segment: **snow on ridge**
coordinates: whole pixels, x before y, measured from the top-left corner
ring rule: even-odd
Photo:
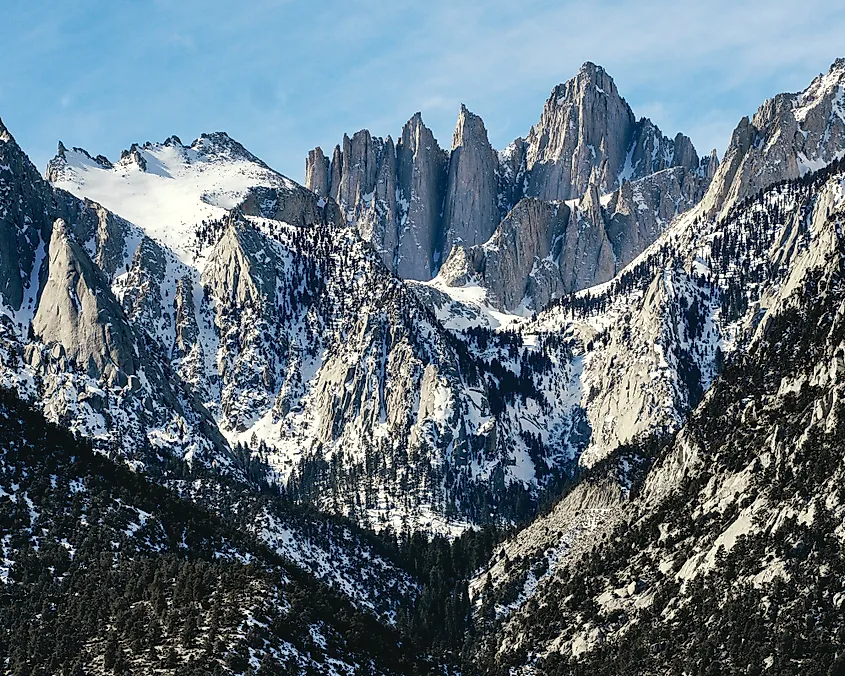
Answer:
[[[146,234],[174,250],[182,261],[189,265],[193,264],[195,227],[203,221],[219,219],[243,200],[251,188],[259,186],[294,190],[297,184],[273,170],[224,133],[203,134],[189,146],[183,146],[175,136],[162,143],[135,145],[113,164],[103,157],[93,158],[83,149],[67,150],[60,146],[60,153],[48,166],[47,174],[54,185],[79,197],[91,199],[142,228]]]

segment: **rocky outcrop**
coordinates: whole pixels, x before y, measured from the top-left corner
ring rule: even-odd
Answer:
[[[50,213],[52,209],[52,193],[21,148],[0,120],[0,303],[18,312],[25,305],[33,302],[38,288],[37,269],[39,255],[43,255],[43,247],[50,235]],[[30,312],[35,308],[29,307]]]
[[[428,280],[434,275],[441,262],[441,230],[443,198],[447,174],[447,155],[439,146],[431,131],[423,123],[421,114],[417,113],[406,124],[396,148],[398,186],[401,197],[399,226],[401,234],[398,245],[396,273],[404,279]]]
[[[701,172],[675,166],[636,181],[625,181],[619,189],[602,199],[595,185],[591,184],[585,196],[573,203],[573,207],[525,197],[505,218],[489,241],[481,246],[471,247],[455,246],[437,276],[448,286],[459,286],[470,283],[479,284],[489,290],[492,304],[507,310],[529,309],[538,310],[559,296],[608,281],[659,237],[673,219],[699,202],[709,182]]]
[[[766,101],[751,119],[744,117],[734,131],[723,160],[713,178],[712,187],[704,201],[707,212],[714,215],[724,215],[736,204],[779,181],[793,179],[827,164],[841,156],[845,147],[845,59],[837,59],[826,74],[820,75],[804,91],[797,94],[780,94]]]
[[[306,185],[318,194],[331,196],[339,202],[346,219],[381,253],[383,262],[400,277],[425,281],[436,273],[455,246],[476,247],[489,239],[502,219],[524,196],[550,201],[581,199],[593,184],[600,196],[618,189],[623,183],[674,168],[709,178],[715,170],[713,162],[700,160],[689,138],[680,133],[669,140],[649,119],[637,119],[604,69],[587,62],[573,79],[553,90],[541,117],[526,139],[518,138],[499,154],[490,146],[483,120],[461,105],[450,154],[443,153],[418,113],[406,124],[393,155],[391,141],[372,137],[366,129],[344,139],[327,168],[324,153],[317,147],[306,160]],[[588,241],[602,242],[602,228],[570,242],[573,252],[596,261],[568,261],[570,269],[594,269],[593,273],[567,273],[576,288],[617,270],[605,250],[589,251]],[[622,259],[629,260],[628,251],[644,239],[636,232],[624,238]],[[522,286],[506,295],[521,295]]]
[[[448,285],[460,285],[476,281],[488,289],[493,303],[507,309],[517,309],[526,296],[539,292],[548,298],[558,295],[563,289],[560,274],[544,275],[541,270],[543,263],[550,255],[555,244],[560,245],[570,217],[570,209],[564,204],[553,204],[532,198],[525,198],[519,202],[498,227],[489,241],[483,246],[469,247],[455,246],[441,270],[440,277]]]
[[[700,161],[690,140],[680,133],[671,141],[646,117],[637,121],[631,109],[618,92],[614,81],[601,67],[588,62],[584,64],[574,78],[555,88],[546,103],[541,119],[531,130],[526,140],[526,168],[528,175],[526,194],[548,200],[563,200],[581,197],[593,181],[601,195],[618,188],[622,180],[633,180],[673,166],[696,170]]]
[[[445,248],[447,252],[457,243],[469,246],[485,243],[493,233],[500,220],[498,200],[498,157],[488,140],[483,121],[462,105],[453,137],[444,207]]]
[[[572,227],[568,228],[564,240],[563,248],[557,260],[564,288],[569,292],[592,285],[593,282],[607,281],[613,277],[618,265],[605,227],[604,216],[596,184],[590,184],[586,194],[576,205],[573,210]]]
[[[398,223],[400,217],[397,206],[397,166],[396,149],[390,136],[385,139],[374,137],[365,129],[349,137],[344,135],[343,148],[336,147],[331,165],[326,161],[319,147],[310,153],[306,171],[306,187],[321,195],[330,195],[340,207],[340,218],[345,222],[354,223],[363,237],[378,250],[385,265],[391,270],[395,269],[398,242],[399,238]],[[318,169],[325,161],[325,171]]]
[[[317,147],[309,152],[306,162],[305,187],[321,197],[327,197],[329,194],[329,160],[324,154],[321,148]]]
[[[681,167],[661,171],[639,181],[624,182],[620,188],[611,194],[604,205],[602,217],[607,235],[612,247],[617,271],[628,264],[658,238],[674,218],[695,206],[703,198],[709,182],[704,174]],[[719,163],[713,155],[712,162]]]
[[[47,277],[32,324],[33,332],[46,344],[57,343],[63,346],[69,358],[93,378],[103,377],[111,383],[125,382],[127,376],[135,373],[137,366],[133,338],[121,307],[108,289],[108,281],[72,236],[65,222],[59,218],[54,224],[49,246]]]
[[[394,145],[392,138],[373,137],[368,130],[362,130],[349,137],[345,135],[341,146],[335,148],[332,161],[325,172],[318,168],[323,164],[323,153],[317,148],[309,154],[306,170],[306,186],[317,193],[330,195],[339,204],[342,220],[354,225],[362,236],[375,247],[387,268],[405,278],[428,280],[439,265],[442,246],[442,213],[446,184],[447,158],[418,112],[404,127],[398,142]],[[324,174],[327,178],[327,185],[321,181]]]
[[[279,221],[299,227],[308,227],[324,224],[327,220],[334,221],[340,217],[335,202],[317,198],[315,194],[298,186],[254,186],[248,190],[243,200],[236,208],[244,214]]]
[[[288,336],[277,322],[278,287],[286,269],[284,262],[266,238],[233,215],[224,227],[222,234],[210,255],[202,275],[202,285],[215,307],[214,322],[222,349],[217,361],[215,378],[219,378],[221,422],[227,429],[244,430],[257,414],[272,407],[289,352]]]
[[[133,252],[127,250],[131,239],[140,236],[136,229],[128,222],[97,203],[86,199],[80,200],[63,191],[55,190],[55,199],[58,215],[72,228],[75,239],[82,243],[94,262],[106,275],[111,282],[116,276],[126,271],[125,266]]]

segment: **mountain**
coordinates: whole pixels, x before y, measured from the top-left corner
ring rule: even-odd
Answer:
[[[497,665],[490,673],[663,673],[681,671],[695,665],[725,673],[795,673],[836,673],[843,665],[841,607],[843,558],[838,526],[842,518],[843,463],[840,450],[843,335],[841,321],[845,165],[840,161],[814,174],[772,187],[732,212],[712,240],[711,271],[748,253],[733,242],[768,240],[758,251],[770,251],[787,269],[768,289],[764,315],[754,301],[744,308],[725,302],[722,311],[760,319],[742,332],[747,344],[728,364],[679,432],[661,440],[633,442],[594,466],[552,510],[498,550],[472,585],[478,612],[487,618],[491,637],[482,643],[480,663]]]
[[[251,666],[260,674],[303,673],[349,674],[363,665],[375,674],[403,674],[432,669],[407,650],[397,649],[398,632],[358,609],[246,531],[229,515],[219,515],[108,460],[65,430],[54,426],[7,391],[0,392],[0,436],[4,450],[0,466],[0,503],[4,532],[0,570],[4,593],[0,627],[0,645],[7,673],[242,673]],[[293,513],[283,517],[293,525],[303,521]],[[305,538],[296,525],[287,537]]]
[[[308,156],[308,188],[294,184],[223,133],[132,147],[116,162],[62,145],[43,178],[0,124],[0,494],[4,591],[0,645],[12,673],[151,671],[373,673],[837,673],[842,660],[841,508],[842,224],[845,212],[844,62],[838,61],[802,93],[778,95],[738,125],[723,161],[699,159],[685,137],[666,138],[647,120],[637,121],[603,69],[588,63],[552,96],[533,131],[501,153],[492,150],[482,120],[462,107],[451,151],[444,152],[416,114],[395,142],[359,131],[328,158],[317,149]],[[200,646],[197,632],[220,639]]]
[[[659,235],[672,218],[699,201],[718,163],[714,156],[700,160],[690,140],[680,133],[671,141],[647,118],[637,119],[603,68],[587,62],[573,79],[553,89],[540,119],[525,139],[519,138],[500,153],[491,148],[483,120],[461,105],[450,153],[443,152],[418,113],[407,123],[395,148],[390,136],[385,141],[362,129],[335,148],[331,162],[319,147],[310,152],[306,162],[306,187],[337,200],[348,221],[381,253],[384,264],[403,279],[428,281],[444,266],[453,276],[457,262],[444,263],[451,255],[473,263],[458,276],[473,273],[490,292],[493,304],[510,311],[517,309],[525,294],[532,309],[539,309],[554,297],[609,280]],[[539,224],[532,227],[538,234],[490,258],[485,253],[496,246],[508,216],[524,197],[553,202],[585,198],[567,232],[566,255],[561,253],[561,232]],[[615,191],[606,210],[592,192],[604,196]],[[515,288],[520,294],[514,303],[502,297]],[[654,176],[651,180],[632,188],[625,183]],[[522,260],[507,262],[500,258],[518,253]],[[563,255],[570,264],[567,270],[551,270],[563,264]],[[531,273],[536,259],[541,263],[534,280]],[[518,273],[517,279],[500,279]],[[448,286],[455,278],[445,277]]]
[[[526,195],[549,201],[561,201],[581,197],[593,185],[602,195],[611,192],[627,180],[635,180],[671,167],[682,167],[695,172],[699,166],[699,158],[689,138],[680,133],[671,141],[647,118],[637,119],[626,101],[620,96],[613,80],[600,66],[586,62],[575,77],[554,89],[546,103],[539,122],[531,129],[524,142],[524,162],[527,179]]]
[[[398,280],[362,225],[362,214],[388,214],[374,202],[350,202],[348,196],[418,191],[413,213],[434,213],[434,192],[444,195],[445,215],[478,243],[491,229],[480,222],[494,193],[487,169],[496,164],[481,120],[462,107],[450,156],[442,154],[416,115],[395,145],[360,131],[334,154],[341,163],[328,163],[312,152],[309,177],[325,170],[316,194],[296,186],[223,134],[205,135],[187,147],[176,139],[132,148],[117,164],[66,148],[48,166],[48,177],[79,194],[100,196],[108,208],[134,213],[140,228],[90,204],[111,234],[94,236],[91,224],[80,239],[103,265],[132,330],[150,339],[212,431],[194,436],[221,450],[205,452],[211,465],[228,463],[226,445],[244,444],[263,455],[275,481],[301,499],[381,528],[410,526],[455,533],[472,523],[523,518],[579,464],[590,464],[647,431],[677,429],[713,381],[737,329],[718,315],[719,303],[690,267],[659,271],[703,244],[692,235],[711,214],[709,204],[732,176],[730,163],[693,160],[682,139],[671,143],[645,122],[637,123],[603,70],[588,63],[569,84],[557,88],[526,147],[548,135],[537,130],[584,119],[583,144],[615,129],[632,158],[642,158],[646,146],[657,164],[636,161],[624,176],[592,182],[583,197],[563,202],[523,196],[484,242],[467,247],[457,242],[436,279],[423,283]],[[139,205],[181,203],[179,214],[195,213],[193,227],[172,223],[166,232]],[[498,179],[535,169],[526,158],[509,164],[513,150],[496,156]],[[811,87],[817,109],[830,111],[835,126],[838,107],[822,101],[840,67]],[[589,278],[609,278],[627,261],[634,263],[610,286],[571,295]],[[532,322],[506,311],[541,307],[553,301],[558,304]],[[835,133],[823,151],[835,157]]]
[[[274,176],[231,141],[216,151],[202,138],[187,148],[175,141],[135,148],[148,172],[156,160],[162,172],[149,177],[134,159],[133,169],[119,170],[102,160],[94,166],[81,151],[65,151],[50,163],[47,174],[79,195],[100,194],[110,209],[134,209],[134,205],[164,203],[184,184],[183,204],[199,204],[193,231],[184,226],[161,232],[139,209],[140,228],[87,201],[112,232],[108,241],[125,242],[118,264],[107,264],[113,294],[132,329],[148,339],[228,443],[261,451],[274,480],[299,499],[376,526],[458,533],[474,523],[520,518],[532,510],[542,491],[552,488],[583,446],[582,413],[566,383],[573,371],[566,346],[553,338],[528,346],[519,336],[456,336],[442,326],[416,294],[384,267],[379,254],[340,218],[332,198],[327,200]],[[239,205],[223,219],[206,218],[210,194],[239,195]],[[79,232],[79,250],[90,250],[100,260],[116,257],[97,252],[98,240],[90,229]],[[223,465],[230,454],[224,445],[208,464]],[[45,335],[46,344],[62,336]],[[258,186],[237,183],[258,179]]]
[[[274,171],[224,132],[204,134],[187,147],[174,135],[162,143],[133,144],[114,164],[100,154],[94,158],[82,148],[67,149],[60,142],[57,156],[49,162],[45,173],[47,180],[56,187],[103,205],[143,229],[148,236],[173,250],[185,264],[191,265],[199,254],[193,244],[195,229],[202,221],[219,220],[235,207],[248,200],[264,211],[275,209],[290,224],[310,224],[321,220],[315,197],[290,180]]]
[[[842,156],[845,134],[845,97],[842,92],[845,79],[845,59],[837,59],[826,74],[821,74],[802,92],[795,94],[781,94],[765,102],[750,121],[745,117],[734,131],[721,170],[714,179],[716,186],[709,194],[706,203],[709,211],[725,214],[735,205],[775,182],[796,178],[826,165]]]

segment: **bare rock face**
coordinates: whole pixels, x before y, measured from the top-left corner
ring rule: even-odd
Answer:
[[[837,158],[845,148],[845,59],[837,59],[826,74],[820,75],[803,92],[796,94],[780,94],[766,101],[751,119],[744,117],[734,131],[723,161],[714,175],[712,188],[703,202],[710,213],[723,215],[734,205],[779,181],[793,179],[825,165]]]
[[[500,221],[498,198],[498,161],[497,154],[489,143],[483,121],[462,105],[453,138],[444,208],[444,223],[446,238],[446,251],[450,250],[458,242],[470,247],[487,241]]]
[[[324,223],[328,219],[337,219],[335,203],[319,198],[313,193],[298,186],[287,187],[254,186],[250,188],[242,202],[238,206],[238,210],[247,215],[256,216],[280,221],[299,227],[308,227]]]
[[[111,212],[96,202],[87,199],[79,200],[66,192],[56,190],[57,213],[71,227],[76,240],[85,246],[93,261],[106,275],[111,282],[117,274],[125,271],[123,267],[126,261],[126,249],[132,226],[124,219]]]
[[[436,275],[454,247],[474,248],[489,240],[504,217],[525,197],[554,201],[584,198],[592,184],[603,197],[629,182],[672,168],[711,178],[716,162],[701,162],[689,138],[681,134],[669,140],[649,119],[637,119],[603,68],[587,62],[575,77],[552,92],[541,118],[525,139],[518,138],[499,154],[490,145],[482,119],[461,106],[450,154],[444,153],[418,113],[405,126],[396,147],[364,130],[343,139],[327,169],[321,149],[310,152],[306,164],[307,185],[318,194],[332,196],[340,206],[345,220],[379,251],[386,266],[402,278],[425,281]],[[597,224],[582,234],[568,233],[567,250],[580,259],[565,261],[566,287],[580,288],[617,270],[598,208],[584,222]],[[654,224],[638,224],[639,232],[620,236],[620,249],[626,252],[648,240],[639,235]],[[543,289],[556,287],[547,278],[555,272],[544,263],[535,278],[544,278]],[[508,296],[523,292],[522,282]]]
[[[397,173],[396,150],[392,139],[389,135],[384,141],[376,139],[378,154],[377,170],[372,188],[359,199],[358,229],[364,239],[372,243],[379,253],[386,267],[391,270],[395,269],[399,240],[396,171]]]
[[[343,148],[336,147],[331,164],[326,161],[325,172],[318,168],[324,161],[322,151],[318,148],[310,152],[306,170],[306,186],[319,195],[328,195],[336,201],[340,209],[340,218],[345,222],[354,224],[363,238],[371,243],[378,250],[385,265],[395,271],[398,242],[397,171],[396,149],[390,136],[385,139],[372,136],[368,130],[362,130],[349,137],[344,135]],[[326,180],[325,186],[321,181],[324,176]]]
[[[438,275],[446,284],[454,287],[475,282],[487,288],[494,303],[507,310],[530,309],[539,310],[557,297],[608,281],[658,238],[675,217],[697,204],[707,188],[708,180],[698,171],[675,167],[660,171],[637,181],[625,181],[619,189],[601,199],[594,182],[583,198],[574,202],[572,209],[558,202],[550,203],[534,198],[524,198],[506,217],[489,240],[481,246],[467,247],[455,245]]]
[[[517,309],[525,299],[539,298],[541,304],[563,292],[563,283],[555,260],[558,256],[571,214],[569,207],[562,203],[551,203],[533,198],[523,198],[497,228],[490,240],[482,246],[466,247],[459,244],[453,247],[439,274],[439,278],[452,287],[475,282],[487,288],[493,303],[508,310]]]
[[[618,92],[612,78],[599,66],[588,62],[584,64],[574,78],[555,88],[547,101],[540,121],[532,129],[527,138],[526,167],[528,178],[525,194],[547,200],[563,200],[582,197],[587,192],[590,182],[595,182],[600,195],[616,190],[623,180],[633,180],[675,166],[696,170],[700,161],[689,138],[680,134],[670,141],[647,117],[637,121],[631,109]]]
[[[633,138],[636,121],[630,107],[619,95],[614,82],[602,68],[591,63],[585,63],[574,78],[555,88],[547,101],[539,123],[533,127],[527,138],[527,167],[530,172],[527,194],[546,200],[564,200],[584,195],[594,167],[598,168],[599,191],[603,193],[612,189],[625,164],[628,147]]]
[[[363,130],[354,134],[351,139],[345,135],[343,141],[341,174],[337,200],[345,208],[352,209],[373,191],[379,167],[380,143],[374,145],[374,141],[368,130]]]
[[[567,229],[563,247],[558,261],[564,288],[569,292],[592,285],[586,280],[607,281],[614,276],[617,264],[604,224],[604,220],[598,192],[595,184],[591,184],[586,194],[573,210],[572,227]]]
[[[629,263],[658,238],[675,217],[695,206],[702,199],[710,180],[700,173],[681,167],[674,167],[656,173],[638,181],[624,182],[620,188],[612,193],[603,208],[602,220],[616,260],[616,269],[614,274]],[[595,280],[600,282],[608,279]],[[713,161],[718,163],[714,156]]]
[[[448,157],[417,113],[405,126],[397,144],[389,136],[385,139],[373,136],[366,129],[344,138],[342,146],[336,147],[327,171],[328,185],[322,183],[322,151],[316,149],[310,153],[306,168],[307,186],[320,194],[327,194],[338,203],[344,221],[355,226],[361,236],[375,247],[386,267],[404,278],[426,280],[431,278],[441,262],[443,243],[443,209],[447,183]],[[495,206],[495,158],[492,157],[492,195],[488,200]],[[486,228],[491,232],[497,220],[495,216],[487,215],[487,219],[494,224]],[[465,219],[466,208],[460,212]],[[471,155],[467,160],[468,165],[472,163]]]
[[[13,310],[20,310],[27,294],[32,297],[38,286],[36,265],[39,249],[49,237],[52,196],[49,187],[41,178],[37,170],[19,147],[11,134],[0,120],[0,304],[5,304]]]
[[[540,289],[532,289],[532,274],[536,265],[553,253],[552,248],[564,234],[571,215],[569,207],[562,204],[550,204],[537,199],[525,198],[509,213],[497,230],[486,249],[483,268],[485,284],[505,308],[516,309],[526,296]],[[562,291],[560,276],[556,274],[535,285],[544,287],[544,294],[550,297]]]
[[[49,257],[47,277],[32,325],[34,333],[46,344],[56,343],[63,346],[69,358],[95,378],[101,377],[119,379],[136,372],[134,341],[120,305],[108,290],[108,281],[72,236],[65,222],[59,218],[54,224],[49,246]]]
[[[306,166],[305,187],[321,197],[327,197],[329,194],[329,160],[324,154],[321,148],[318,147],[309,152],[306,162]]]
[[[442,207],[447,175],[447,155],[439,146],[431,131],[423,123],[421,115],[417,113],[406,124],[396,148],[398,185],[401,202],[399,206],[400,220],[400,236],[397,255],[396,273],[404,279],[427,280],[433,276],[440,262]]]

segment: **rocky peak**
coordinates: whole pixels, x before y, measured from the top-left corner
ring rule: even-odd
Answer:
[[[137,143],[133,143],[129,150],[122,150],[120,157],[119,164],[125,167],[136,166],[141,172],[146,172],[147,168],[147,163]]]
[[[752,118],[744,117],[734,131],[723,160],[714,176],[711,188],[704,200],[704,207],[710,214],[725,215],[736,204],[775,183],[796,178],[821,167],[840,157],[845,150],[845,66],[838,59],[825,74],[820,75],[803,91],[796,94],[780,94],[764,102]]]
[[[210,158],[218,157],[233,160],[241,160],[256,164],[265,169],[270,169],[262,160],[249,151],[240,143],[231,137],[224,131],[204,133],[191,144],[190,148],[202,156],[206,156]],[[178,140],[176,136],[170,138]]]
[[[49,246],[47,274],[32,325],[34,333],[46,344],[61,344],[69,358],[94,378],[104,377],[110,383],[125,383],[126,376],[136,372],[134,341],[121,307],[110,291],[108,281],[102,271],[92,262],[82,246],[78,244],[64,220],[58,218],[53,225]]]
[[[625,164],[628,147],[634,132],[635,118],[629,106],[619,95],[612,78],[600,67],[588,62],[584,64],[575,77],[555,88],[547,101],[540,120],[532,129],[528,136],[527,168],[530,172],[527,194],[548,200],[566,200],[584,194],[594,167],[604,167],[599,188],[602,193],[613,188]]]
[[[701,158],[699,168],[699,173],[703,178],[709,182],[713,179],[720,164],[717,151],[714,147],[709,156],[703,157]]]
[[[342,207],[353,207],[358,202],[367,198],[373,192],[379,167],[383,142],[379,139],[374,139],[368,130],[361,130],[352,135],[352,139],[345,134],[343,139],[342,160],[338,200]]]
[[[329,196],[329,184],[330,178],[329,169],[330,165],[328,159],[324,154],[320,147],[317,147],[309,152],[306,161],[305,187],[312,191],[320,197],[325,197]]]
[[[497,154],[490,144],[483,121],[462,105],[453,137],[444,207],[444,222],[447,252],[458,242],[471,246],[485,242],[492,234],[500,219],[497,195]]]
[[[448,157],[438,144],[431,131],[423,122],[421,113],[417,112],[403,127],[402,134],[396,146],[398,190],[401,196],[400,217],[400,231],[404,234],[398,245],[396,274],[406,279],[429,280],[440,263],[442,207],[447,175]]]
[[[647,117],[637,121],[627,102],[620,96],[613,80],[601,67],[589,62],[583,65],[575,77],[554,89],[546,104],[540,120],[532,129],[527,139],[526,168],[528,175],[526,194],[549,200],[572,199],[584,196],[591,181],[595,181],[600,194],[606,194],[616,189],[623,180],[634,180],[671,167],[683,167],[694,171],[698,169],[699,159],[690,139],[680,133],[670,140]]]

